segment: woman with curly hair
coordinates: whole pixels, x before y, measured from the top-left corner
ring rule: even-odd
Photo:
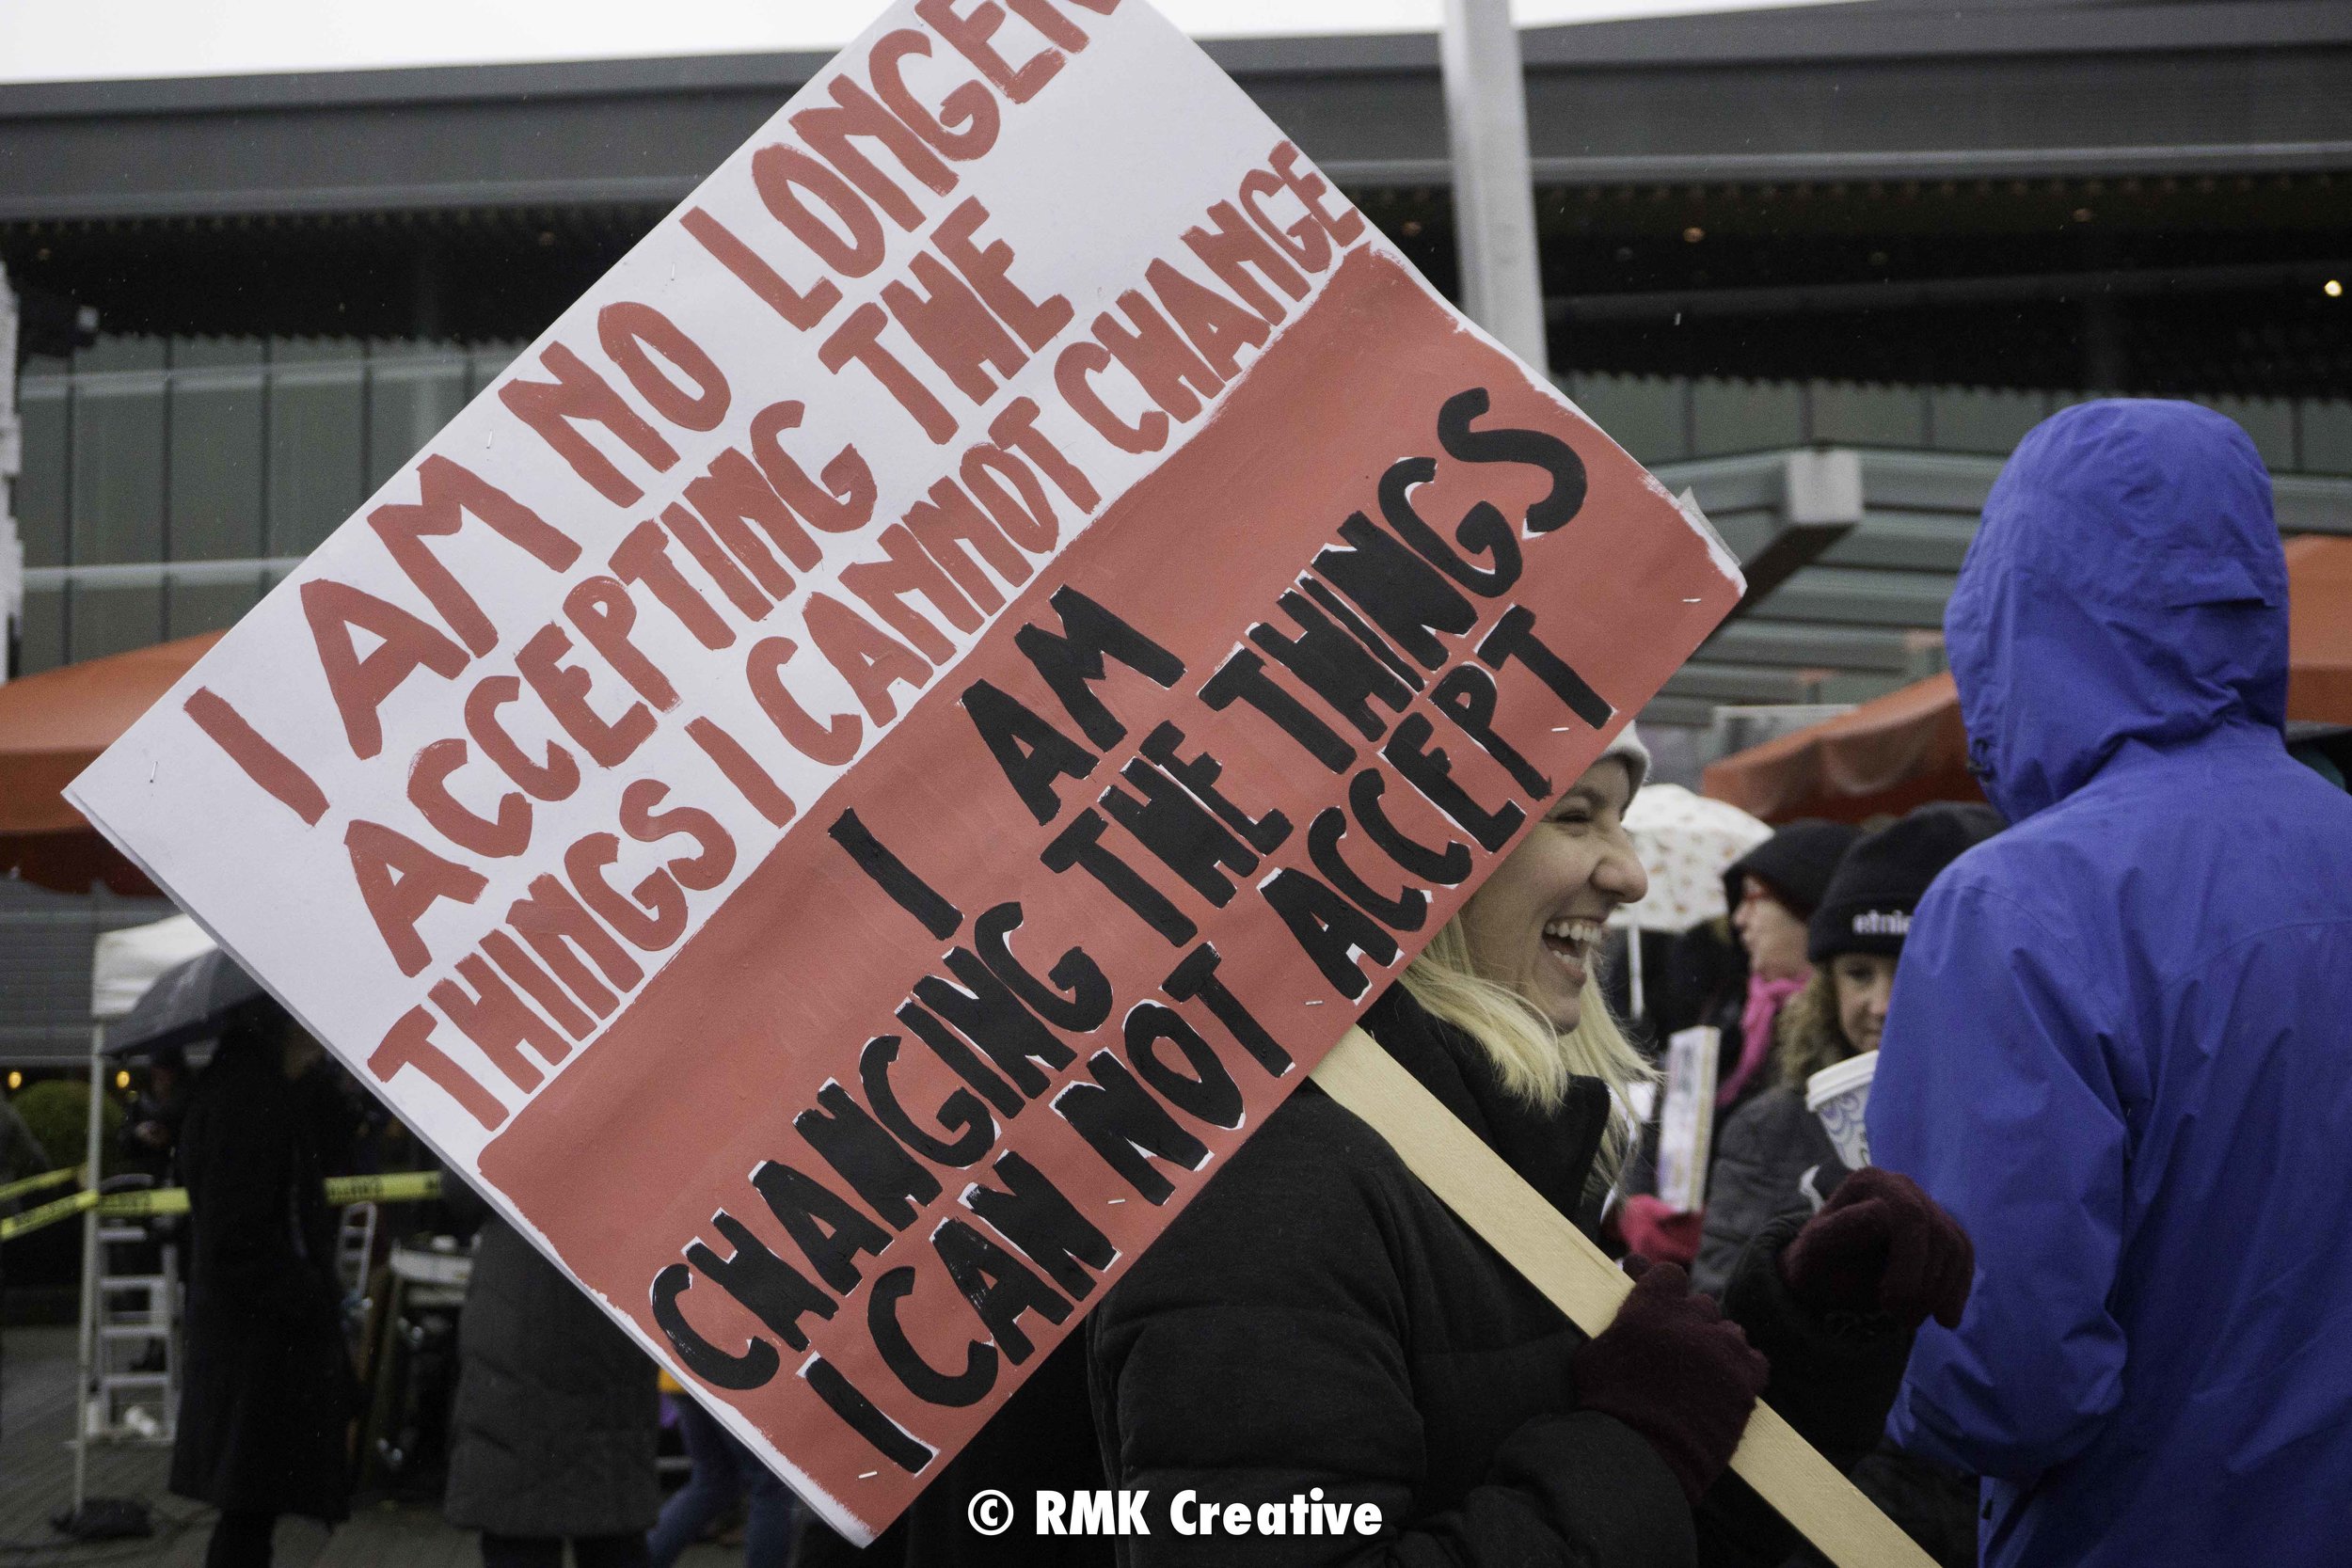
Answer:
[[[1862,839],[1848,851],[1806,923],[1806,951],[1812,976],[1783,1006],[1775,1026],[1772,1085],[1738,1107],[1716,1134],[1702,1241],[1692,1276],[1700,1290],[1718,1294],[1726,1287],[1745,1247],[1775,1216],[1791,1210],[1816,1208],[1847,1171],[1820,1121],[1805,1106],[1805,1083],[1813,1074],[1858,1054],[1877,1050],[1911,913],[1938,873],[1963,851],[1999,830],[2001,820],[1989,807],[1934,802]]]
[[[1937,803],[1923,807],[1852,846],[1806,925],[1812,977],[1784,1006],[1777,1022],[1772,1086],[1745,1102],[1724,1125],[1715,1142],[1700,1251],[1692,1272],[1697,1289],[1716,1293],[1733,1291],[1748,1251],[1795,1216],[1839,1199],[1849,1182],[1883,1180],[1881,1171],[1851,1177],[1819,1118],[1806,1106],[1805,1083],[1814,1073],[1878,1047],[1912,913],[1937,874],[1971,846],[1999,831],[2001,819],[1987,806]],[[1857,1486],[1946,1568],[1964,1568],[1977,1560],[1974,1478],[1918,1459],[1883,1442],[1851,1470]]]

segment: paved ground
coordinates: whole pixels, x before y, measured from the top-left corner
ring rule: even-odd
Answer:
[[[156,1529],[151,1539],[81,1544],[56,1534],[48,1520],[72,1498],[74,1336],[71,1328],[22,1328],[8,1330],[0,1373],[0,1563],[8,1568],[76,1568],[102,1563],[135,1568],[200,1568],[213,1512],[168,1494],[165,1484],[169,1454],[161,1448],[94,1446],[91,1454],[89,1495],[135,1498],[147,1504]],[[352,1519],[331,1533],[308,1520],[282,1520],[278,1532],[277,1568],[478,1568],[474,1537],[448,1527],[431,1508],[361,1500]],[[719,1568],[741,1562],[741,1552],[706,1545],[692,1549],[681,1560],[681,1568]]]

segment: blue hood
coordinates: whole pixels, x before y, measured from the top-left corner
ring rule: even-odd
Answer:
[[[2064,410],[2029,432],[1994,485],[1944,621],[1974,766],[1992,802],[2017,823],[2081,788],[2128,741],[2170,748],[2233,725],[2283,726],[2288,669],[2288,587],[2267,472],[2248,436],[2227,418],[2187,403],[2106,400]]]

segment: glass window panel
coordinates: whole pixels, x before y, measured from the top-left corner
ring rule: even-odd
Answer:
[[[2300,443],[2299,457],[2301,467],[2311,472],[2337,474],[2352,473],[2352,403],[2334,401],[2304,401],[2299,406]]]
[[[260,366],[177,367],[171,379],[169,558],[176,560],[244,559],[262,555],[264,386]]]
[[[74,662],[150,645],[163,637],[163,591],[159,588],[111,589],[76,585],[71,592],[69,626],[70,658]]]
[[[1804,444],[1804,411],[1802,388],[1794,383],[1698,381],[1692,389],[1692,451],[1697,456],[1786,449]]]
[[[1931,440],[1935,450],[2006,455],[2035,424],[2055,410],[2053,395],[2044,392],[1967,388],[1937,388],[1930,392]]]
[[[166,346],[164,339],[137,336],[106,336],[73,356],[73,370],[78,372],[102,372],[163,370],[166,363]]]
[[[1817,382],[1810,388],[1812,415],[1811,440],[1830,444],[1916,449],[1926,446],[1925,418],[1926,399],[1921,388]]]
[[[26,566],[62,565],[67,556],[68,513],[69,396],[63,376],[25,377],[19,411],[22,422],[22,470],[14,489],[13,501]]]
[[[1684,384],[1671,379],[1579,372],[1570,378],[1570,397],[1593,420],[1637,459],[1647,464],[1689,457],[1690,444],[1685,420]]]
[[[469,354],[469,395],[477,393],[502,374],[527,345],[519,342],[479,344]]]
[[[268,389],[266,554],[304,555],[357,509],[363,498],[364,363],[353,344],[288,343],[274,345]],[[327,351],[340,346],[340,357]]]
[[[370,361],[369,433],[369,487],[372,492],[401,468],[463,407],[470,395],[469,358],[454,346],[432,344],[382,344],[375,347]]]
[[[114,353],[88,352],[77,365],[73,380],[71,448],[70,519],[71,559],[76,564],[152,562],[163,554],[165,430],[165,379],[157,342],[152,368],[127,366],[119,343]]]
[[[2265,465],[2278,472],[2293,468],[2296,460],[2292,404],[2283,400],[2218,396],[2199,400],[2238,423],[2253,441]]]
[[[260,369],[267,363],[268,356],[266,341],[256,338],[228,338],[207,337],[173,339],[171,348],[171,362],[174,370],[233,368]]]
[[[258,574],[253,581],[239,583],[172,583],[167,590],[166,637],[176,639],[205,631],[224,629],[235,624],[261,597],[261,580]]]
[[[63,590],[51,588],[28,588],[24,594],[17,670],[20,674],[39,673],[65,663],[65,609]]]

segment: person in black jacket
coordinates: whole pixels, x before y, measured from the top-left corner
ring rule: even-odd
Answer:
[[[1733,1029],[1725,1029],[1724,1060],[1718,1077],[1719,1116],[1727,1116],[1772,1083],[1767,1061],[1777,1018],[1788,999],[1814,975],[1808,946],[1809,921],[1861,832],[1849,824],[1807,818],[1790,822],[1726,869],[1724,879],[1734,928],[1749,959],[1748,990]]]
[[[1716,1141],[1699,1255],[1691,1274],[1699,1290],[1718,1293],[1726,1287],[1756,1237],[1785,1214],[1808,1212],[1836,1190],[1849,1172],[1819,1117],[1806,1106],[1805,1081],[1814,1073],[1879,1046],[1909,918],[1936,875],[1968,847],[1999,831],[2002,821],[1989,806],[1938,802],[1923,806],[1857,843],[1847,853],[1808,921],[1807,952],[1814,976],[1782,1012],[1775,1049],[1775,1085],[1746,1102],[1723,1127]],[[1912,1456],[1883,1441],[1853,1469],[1855,1484],[1946,1568],[1963,1568],[1978,1557],[1974,1478]],[[1804,1553],[1795,1560],[1808,1568],[1820,1560]]]
[[[581,1289],[470,1192],[461,1192],[451,1206],[464,1216],[483,1215],[459,1329],[460,1369],[443,1515],[453,1526],[480,1531],[484,1568],[562,1568],[567,1541],[575,1568],[643,1568],[649,1560],[645,1534],[659,1517],[660,1499],[657,1465],[659,1398],[656,1366]]]
[[[221,1510],[205,1557],[208,1568],[267,1568],[277,1516],[292,1513],[334,1524],[347,1515],[351,1485],[347,1426],[357,1408],[357,1385],[342,1329],[333,1213],[326,1205],[321,1166],[291,1083],[320,1048],[275,1002],[249,1003],[231,1022],[191,1095],[178,1138],[178,1164],[190,1196],[186,1369],[170,1473],[171,1490]]]
[[[1721,1311],[1671,1263],[1648,1266],[1610,1330],[1591,1340],[1454,1217],[1375,1132],[1310,1084],[1301,1086],[1108,1295],[1089,1323],[1096,1425],[1113,1486],[1150,1488],[1155,1511],[1186,1490],[1216,1505],[1327,1501],[1379,1509],[1377,1535],[1180,1535],[1163,1528],[1118,1543],[1128,1568],[1183,1564],[1556,1564],[1579,1567],[1780,1560],[1794,1538],[1740,1482],[1719,1481],[1760,1390],[1836,1463],[1852,1463],[1874,1443],[1920,1319],[1956,1319],[1969,1282],[1966,1238],[1900,1178],[1849,1183],[1852,1196],[1809,1225],[1764,1237]],[[1604,920],[1646,882],[1619,819],[1647,760],[1629,735],[1570,788],[1364,1020],[1368,1032],[1565,1214],[1609,1180],[1628,1138],[1612,1095],[1646,1070],[1609,1020],[1591,973]]]
[[[1847,1171],[1819,1117],[1805,1107],[1805,1084],[1812,1074],[1878,1047],[1911,914],[1938,873],[1967,848],[2000,830],[2000,817],[1988,806],[1936,801],[1858,841],[1846,855],[1808,920],[1806,951],[1813,975],[1779,1016],[1771,1085],[1721,1122],[1709,1172],[1703,1237],[1692,1277],[1700,1290],[1720,1293],[1753,1237],[1781,1212],[1816,1207]]]
[[[1722,977],[1692,1022],[1715,1026],[1721,1037],[1714,1118],[1720,1129],[1774,1083],[1768,1065],[1778,1018],[1813,977],[1806,949],[1807,921],[1860,831],[1848,824],[1807,817],[1789,822],[1725,868],[1723,877],[1728,918],[1744,963]],[[1657,1131],[1654,1120],[1624,1184],[1626,1199],[1611,1217],[1628,1250],[1692,1266],[1701,1243],[1701,1215],[1674,1211],[1656,1196],[1655,1147]],[[1710,1148],[1710,1183],[1721,1148],[1719,1139]],[[1692,932],[1685,939],[1703,943],[1704,933]]]
[[[174,1045],[156,1053],[147,1064],[146,1084],[137,1095],[117,1137],[123,1168],[149,1176],[158,1186],[168,1183],[173,1153],[186,1108],[189,1070],[183,1049]]]

